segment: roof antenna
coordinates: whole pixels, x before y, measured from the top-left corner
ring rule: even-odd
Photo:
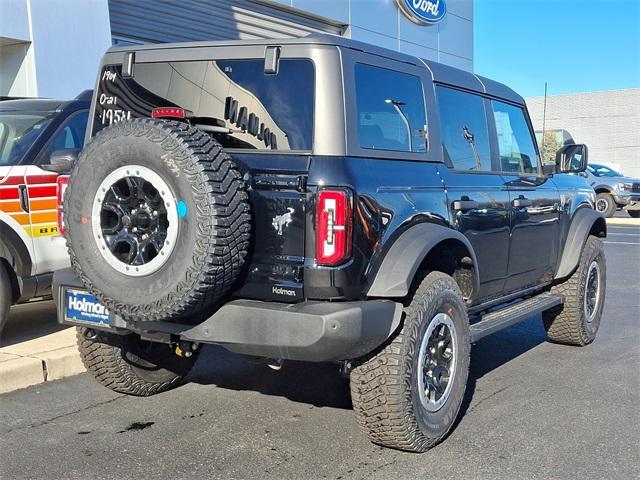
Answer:
[[[543,115],[542,130],[541,151],[543,156],[542,161],[544,163],[544,155],[545,133],[546,118],[547,96],[547,83],[545,80],[544,89],[544,94]]]

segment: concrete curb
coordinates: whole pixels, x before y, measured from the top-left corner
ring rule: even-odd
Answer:
[[[56,380],[81,373],[85,371],[85,369],[76,346],[71,346],[50,352],[46,352],[40,355],[45,371],[45,381],[51,381]]]
[[[42,383],[44,380],[42,361],[38,359],[7,354],[0,354],[0,393],[4,393],[37,384]]]
[[[4,393],[49,381],[56,380],[80,373],[85,370],[76,347],[74,328],[69,328],[55,333],[5,347],[0,348],[0,393]]]
[[[607,218],[605,222],[609,225],[615,225],[636,226],[640,226],[640,218],[619,218],[616,217],[612,218]]]

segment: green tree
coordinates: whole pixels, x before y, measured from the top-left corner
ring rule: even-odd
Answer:
[[[542,138],[540,147],[543,160],[543,163],[554,163],[557,151],[562,147],[562,145],[555,132],[551,130],[545,130]]]

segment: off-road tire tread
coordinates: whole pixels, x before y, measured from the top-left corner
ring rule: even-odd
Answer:
[[[243,180],[237,166],[216,140],[200,130],[182,122],[147,119],[136,119],[116,124],[99,132],[86,146],[73,168],[68,185],[68,192],[82,191],[82,185],[75,185],[76,170],[91,157],[99,146],[125,136],[144,136],[162,146],[188,177],[194,193],[198,220],[199,240],[194,247],[192,261],[184,281],[156,302],[144,305],[124,304],[113,298],[105,297],[84,272],[73,247],[73,238],[66,238],[72,267],[89,291],[110,309],[128,320],[141,321],[158,321],[189,316],[208,311],[227,294],[241,273],[249,249],[251,221],[248,197]],[[69,206],[72,201],[64,201],[64,219],[70,218]]]
[[[168,375],[165,382],[150,382],[140,377],[123,358],[123,351],[126,347],[118,335],[111,335],[108,343],[100,340],[102,333],[98,332],[98,338],[94,340],[87,339],[84,334],[85,328],[76,328],[76,339],[82,362],[87,370],[102,385],[116,392],[136,396],[150,396],[176,387],[182,384],[184,376],[176,375]]]
[[[455,281],[449,276],[440,272],[430,272],[410,292],[411,303],[404,308],[404,322],[401,329],[379,350],[363,359],[350,373],[350,389],[354,411],[359,425],[366,432],[373,443],[388,447],[411,452],[424,452],[437,444],[446,437],[452,425],[438,437],[428,438],[420,430],[415,417],[411,395],[411,363],[413,350],[419,348],[418,337],[423,311],[440,293],[446,290],[454,290],[461,300],[462,295]],[[464,371],[465,383],[469,371]]]
[[[589,236],[582,251],[578,267],[575,272],[562,283],[552,287],[551,293],[563,295],[565,299],[564,304],[545,311],[542,316],[545,329],[549,340],[556,343],[577,346],[585,346],[593,341],[584,330],[584,325],[582,320],[584,285],[582,278],[594,258],[601,256],[604,260],[604,253],[601,240],[594,236]],[[606,275],[604,268],[605,262],[600,265],[602,275]],[[604,296],[601,301],[604,303]]]

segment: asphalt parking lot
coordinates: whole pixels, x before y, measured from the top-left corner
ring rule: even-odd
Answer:
[[[239,359],[219,348],[205,347],[188,385],[148,399],[121,396],[101,387],[85,374],[0,395],[0,478],[93,479],[191,478],[390,478],[535,479],[564,478],[640,478],[640,227],[610,226],[606,244],[608,287],[604,317],[598,337],[593,345],[580,349],[547,343],[539,316],[484,339],[473,347],[468,398],[464,405],[465,413],[446,442],[421,456],[384,449],[370,444],[358,429],[351,409],[347,385],[333,365],[286,364],[280,372]],[[43,314],[54,316],[54,309],[44,307]]]

